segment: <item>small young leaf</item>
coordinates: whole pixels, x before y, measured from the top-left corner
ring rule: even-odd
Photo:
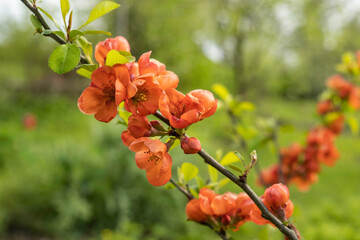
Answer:
[[[65,18],[68,13],[70,9],[70,5],[69,0],[60,0],[61,10],[62,15],[64,23],[66,24],[66,22]]]
[[[43,28],[42,24],[40,22],[36,17],[35,15],[30,15],[30,19],[33,25],[36,29],[36,30],[41,29]]]
[[[184,163],[183,163],[181,167],[181,171],[184,177],[184,180],[187,182],[194,178],[198,173],[199,171],[197,167],[190,163],[186,162]]]
[[[226,87],[221,84],[214,84],[212,88],[214,92],[218,95],[220,99],[227,102],[230,101],[232,97],[231,96],[226,88]]]
[[[238,172],[242,173],[242,170],[238,167],[234,165],[229,165],[227,166],[234,170]]]
[[[77,30],[71,30],[69,34],[70,39],[73,40],[74,40],[85,34],[84,32]]]
[[[110,36],[111,36],[111,33],[106,31],[96,30],[86,30],[88,31],[83,31],[84,34],[104,34]]]
[[[213,183],[217,182],[218,178],[218,173],[216,169],[209,165],[208,164],[208,169],[211,182]]]
[[[193,189],[191,188],[189,189],[191,194],[196,198],[200,197],[198,195],[198,193]]]
[[[108,52],[106,59],[106,65],[111,67],[116,64],[124,64],[129,62],[129,61],[126,57],[122,55],[116,50],[112,50]]]
[[[90,63],[93,63],[92,56],[92,52],[93,48],[92,47],[92,43],[88,41],[85,37],[81,36],[79,36],[75,41],[76,45],[82,49],[85,55],[85,56]]]
[[[87,25],[93,21],[108,13],[117,8],[121,6],[120,5],[114,2],[110,1],[103,1],[96,5],[91,12],[88,19],[87,20],[79,29]]]
[[[84,65],[80,65],[78,71],[77,69],[77,74],[81,76],[85,77],[89,79],[91,79],[92,72],[97,69],[98,65],[96,64],[82,64]]]
[[[49,29],[47,29],[43,31],[42,34],[45,35],[50,35],[53,31]]]
[[[224,186],[230,182],[230,179],[226,178],[224,179],[223,179],[220,181],[218,187],[219,185],[219,188]]]
[[[76,45],[72,44],[65,44],[57,47],[52,53],[49,58],[49,67],[55,72],[59,74],[63,74],[68,72],[75,68],[79,62],[80,60],[80,50]]]
[[[65,35],[62,31],[53,31],[54,34],[58,35],[63,39],[65,40],[66,36]]]
[[[224,156],[220,162],[220,164],[224,166],[227,165],[237,162],[241,161],[240,160],[240,159],[237,155],[236,156],[234,152],[230,152],[228,153]]]
[[[196,176],[195,179],[197,183],[198,188],[200,189],[205,185],[204,181],[200,176]]]
[[[63,31],[62,30],[58,23],[54,20],[52,16],[43,9],[40,7],[36,7],[45,14],[54,24],[59,31]],[[65,40],[65,37],[64,38]]]

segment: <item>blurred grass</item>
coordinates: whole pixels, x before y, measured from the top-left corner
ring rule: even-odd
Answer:
[[[45,236],[51,239],[94,239],[108,240],[131,239],[219,239],[216,235],[204,227],[187,221],[184,211],[185,199],[178,191],[153,187],[147,182],[144,171],[137,169],[133,159],[134,154],[122,145],[120,135],[125,128],[114,121],[108,124],[99,123],[91,116],[84,115],[77,110],[76,100],[60,97],[47,97],[23,96],[18,98],[2,99],[0,125],[0,227],[2,239],[22,239],[16,234],[23,233],[26,239],[38,239]],[[360,209],[360,193],[358,184],[360,173],[359,163],[360,149],[358,136],[352,136],[347,129],[337,142],[341,157],[334,168],[323,167],[318,183],[314,184],[308,192],[302,193],[291,187],[291,198],[296,207],[293,220],[305,239],[360,239],[360,234],[357,230],[360,220],[356,214]],[[303,141],[305,131],[315,123],[314,101],[284,101],[277,99],[263,99],[258,101],[259,113],[264,116],[277,116],[286,121],[292,122],[296,127],[294,131],[282,133],[280,137],[281,146],[285,146],[294,141]],[[189,135],[199,137],[204,148],[213,154],[220,148],[225,151],[236,150],[227,132],[229,122],[223,111],[219,110],[216,115],[197,124],[189,130]],[[268,235],[270,239],[279,239],[280,235],[276,229],[268,226],[258,226],[249,222],[233,235],[237,239],[267,239],[259,236]],[[178,147],[172,153],[174,164],[173,170],[183,162],[188,161],[198,166],[203,172],[207,170],[199,156],[184,155]],[[270,165],[276,159],[269,146],[258,150],[259,163],[262,167]],[[21,119],[27,111],[37,115],[38,123],[36,129],[26,130],[22,125]],[[250,173],[249,182],[260,196],[264,189],[254,185],[255,173]],[[241,192],[236,186],[229,184],[221,191]]]

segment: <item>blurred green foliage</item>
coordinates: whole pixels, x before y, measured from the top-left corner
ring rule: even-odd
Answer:
[[[47,65],[48,56],[57,44],[39,35],[34,35],[27,11],[22,22],[16,24],[9,19],[0,28],[0,220],[1,239],[39,239],[44,236],[50,239],[88,239],[101,240],[146,239],[218,239],[216,235],[206,228],[185,220],[185,199],[178,191],[152,187],[147,181],[144,173],[135,166],[132,153],[122,145],[120,135],[124,128],[114,122],[106,125],[80,113],[76,106],[76,99],[89,82],[73,73],[59,76],[51,72]],[[161,2],[150,0],[123,0],[121,8],[105,17],[95,28],[110,31],[115,35],[123,35],[129,39],[133,55],[139,57],[143,52],[153,50],[152,56],[165,64],[180,77],[180,88],[185,91],[200,88],[210,89],[214,83],[224,84],[234,96],[239,93],[256,103],[257,111],[266,116],[275,116],[290,122],[295,126],[295,130],[282,134],[279,140],[283,146],[295,140],[302,141],[306,130],[314,123],[315,101],[309,100],[284,101],[284,98],[314,98],[323,88],[325,78],[334,72],[334,66],[344,51],[355,51],[360,47],[360,41],[354,33],[359,32],[359,9],[354,8],[348,15],[348,4],[343,1],[321,0],[292,1],[288,0],[251,1],[229,0],[178,0]],[[360,239],[357,229],[360,223],[355,213],[359,210],[360,197],[357,184],[359,173],[359,139],[349,134],[339,137],[338,144],[342,157],[335,167],[323,169],[318,183],[307,193],[300,193],[295,189],[290,189],[296,209],[293,219],[305,239]],[[205,148],[215,155],[215,149],[223,148],[223,152],[237,150],[238,146],[228,134],[230,122],[224,112],[219,111],[215,116],[190,129],[189,134],[198,137]],[[275,229],[248,223],[233,236],[240,239],[273,239],[281,237]],[[206,178],[208,169],[197,156],[184,156],[178,148],[173,151],[174,169],[186,160],[196,165],[201,176]],[[259,165],[266,166],[276,160],[269,146],[258,150]],[[20,122],[27,111],[38,117],[37,128],[27,131]],[[74,12],[75,19],[87,18],[88,10],[86,6]],[[240,191],[235,185],[227,184],[222,190]],[[106,36],[92,36],[94,44]],[[251,172],[249,182],[254,185],[255,174]],[[42,7],[46,9],[48,2],[43,0]],[[204,132],[204,126],[212,130]],[[260,194],[264,189],[256,188]],[[77,5],[82,1],[73,0]],[[249,153],[241,153],[247,158]]]

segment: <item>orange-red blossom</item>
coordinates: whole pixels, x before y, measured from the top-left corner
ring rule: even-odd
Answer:
[[[252,207],[252,201],[245,193],[241,193],[237,195],[229,192],[222,194],[216,194],[213,190],[206,188],[201,188],[199,194],[199,199],[194,199],[189,202],[186,207],[186,213],[189,220],[200,222],[207,222],[212,223],[215,221],[225,229],[232,228],[233,230],[237,230],[239,226],[251,219],[249,214]]]
[[[260,197],[265,206],[278,218],[282,221],[286,221],[292,215],[294,206],[290,199],[289,200],[290,194],[288,188],[284,185],[280,183],[273,185],[266,189],[264,195]],[[250,213],[251,220],[257,224],[262,225],[270,223],[269,221],[265,219],[261,216],[262,214],[259,208],[254,204],[252,209]]]
[[[95,118],[100,121],[105,122],[109,122],[116,116],[117,112],[117,102],[120,102],[121,94],[115,87],[115,85],[119,84],[119,80],[114,69],[108,66],[104,66],[97,69],[92,73],[90,86],[85,89],[81,95],[78,100],[78,106],[81,112],[88,114],[94,114]]]
[[[172,160],[171,156],[167,153],[167,149],[166,145],[159,140],[156,140],[145,137],[140,138],[135,140],[130,144],[129,149],[134,152],[136,152],[135,157],[136,164],[140,169],[144,169],[149,183],[155,186],[161,186],[165,184],[170,180],[171,176],[171,172]]]
[[[100,66],[104,66],[106,61],[107,53],[112,50],[114,50],[130,52],[130,46],[127,40],[122,36],[118,36],[114,38],[109,38],[104,41],[99,42],[96,46],[95,49],[95,58],[99,64]]]
[[[187,127],[192,124],[202,120],[214,114],[216,110],[217,106],[217,101],[214,97],[212,93],[206,90],[196,90],[192,91],[185,95],[173,88],[164,91],[167,92],[161,96],[159,102],[159,108],[161,112],[169,121],[171,126],[175,128],[182,129]]]

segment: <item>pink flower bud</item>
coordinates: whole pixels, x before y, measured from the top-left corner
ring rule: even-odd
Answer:
[[[189,137],[185,137],[181,138],[181,147],[183,150],[185,154],[194,154],[198,153],[201,149],[201,144],[199,140],[197,138],[193,137],[187,138]]]

